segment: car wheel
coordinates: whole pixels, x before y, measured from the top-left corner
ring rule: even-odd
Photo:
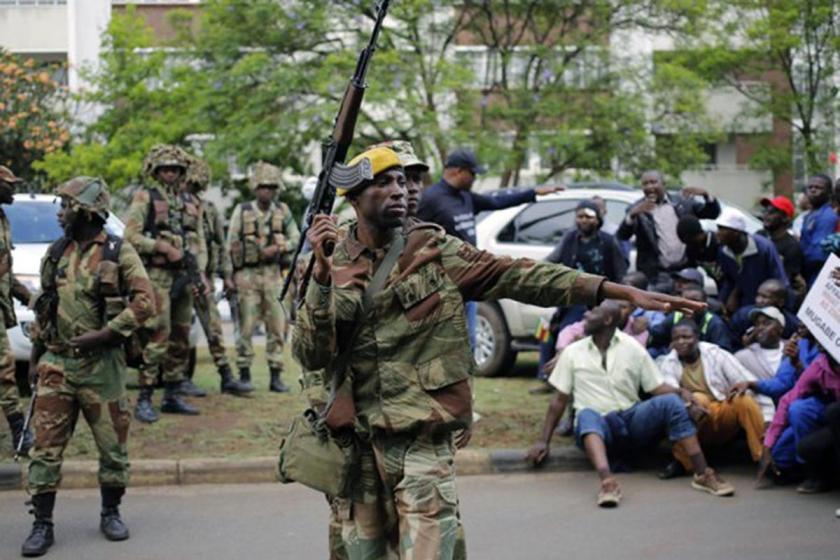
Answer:
[[[516,353],[511,348],[511,338],[506,325],[503,314],[498,306],[492,303],[480,302],[478,305],[476,325],[476,345],[474,351],[474,358],[477,364],[477,375],[483,377],[490,377],[500,375],[511,369],[516,359]]]

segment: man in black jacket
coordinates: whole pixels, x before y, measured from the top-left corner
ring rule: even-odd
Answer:
[[[637,268],[646,274],[654,291],[668,291],[671,283],[669,272],[683,268],[686,264],[686,247],[677,234],[677,223],[683,216],[692,215],[704,219],[715,219],[720,213],[720,203],[705,190],[697,187],[687,187],[682,190],[681,195],[669,194],[665,191],[662,175],[659,171],[647,171],[642,176],[641,180],[644,198],[629,208],[626,216],[618,230],[616,236],[623,241],[636,235]],[[704,200],[696,200],[700,196]]]
[[[621,249],[615,237],[601,230],[604,222],[599,205],[594,200],[583,200],[577,205],[575,213],[575,228],[566,232],[560,242],[546,258],[548,262],[559,263],[584,272],[605,276],[611,281],[620,283],[626,273],[628,265]],[[545,381],[548,372],[543,372],[544,365],[555,355],[554,345],[557,333],[564,327],[582,319],[588,307],[581,305],[574,305],[567,307],[558,307],[553,314],[549,328],[549,339],[540,343],[540,355],[538,378]]]

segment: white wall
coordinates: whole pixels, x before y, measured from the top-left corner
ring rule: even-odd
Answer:
[[[714,169],[704,170],[692,170],[683,173],[681,178],[684,185],[702,187],[719,197],[746,210],[753,210],[760,198],[772,195],[772,187],[768,190],[764,189],[764,185],[772,185],[772,174],[768,171],[755,171],[742,166],[720,166]]]
[[[68,7],[63,4],[53,6],[22,6],[0,7],[0,45],[13,53],[63,53],[67,51],[69,39],[67,25],[67,17]],[[85,0],[93,3],[99,0]]]

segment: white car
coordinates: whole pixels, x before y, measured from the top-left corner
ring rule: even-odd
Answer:
[[[600,195],[605,201],[607,210],[603,231],[614,233],[625,216],[626,209],[641,198],[641,191],[619,185],[607,185],[606,188],[574,188],[540,197],[534,202],[479,215],[476,229],[477,247],[497,255],[544,260],[569,228],[574,227],[576,205],[581,201]],[[531,351],[539,349],[535,334],[541,318],[549,321],[554,309],[524,304],[508,299],[479,302],[474,356],[478,365],[478,376],[495,376],[510,370],[519,351]],[[747,212],[736,208],[746,217],[749,230],[752,234],[762,228],[761,222]],[[635,268],[635,248],[630,251],[630,270]],[[703,220],[704,228],[714,230],[714,220]],[[721,201],[722,206],[729,206]]]
[[[54,195],[40,194],[15,194],[13,204],[2,206],[10,223],[12,235],[13,272],[17,279],[23,283],[34,293],[40,289],[40,263],[50,244],[63,234],[57,220],[57,215],[60,205],[60,199]],[[33,311],[15,300],[15,309],[18,325],[7,331],[14,358],[19,365],[19,371],[25,371],[30,354],[31,345],[29,330],[34,318]],[[124,224],[111,213],[105,227],[112,235],[123,236]],[[190,347],[194,350],[197,334],[194,320],[190,340]]]

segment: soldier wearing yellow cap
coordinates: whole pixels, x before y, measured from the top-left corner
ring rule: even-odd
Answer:
[[[23,432],[24,418],[21,410],[19,396],[15,378],[15,363],[6,329],[16,326],[17,322],[12,299],[16,299],[24,304],[28,304],[30,297],[29,289],[14,277],[12,270],[12,249],[10,224],[4,212],[0,208],[0,406],[8,422],[12,435],[12,442],[15,448],[23,437],[22,453],[28,451],[32,444],[32,436],[29,431]],[[22,181],[8,167],[0,166],[0,205],[12,204],[15,186]]]
[[[256,196],[255,200],[237,205],[232,214],[228,230],[227,247],[233,267],[235,289],[239,297],[240,316],[236,350],[240,381],[247,387],[251,387],[251,367],[254,355],[251,339],[258,322],[262,320],[266,330],[266,354],[270,375],[269,390],[276,392],[288,392],[282,380],[283,360],[282,353],[284,341],[285,321],[283,310],[278,298],[282,287],[284,269],[300,238],[299,230],[291,211],[285,203],[275,201],[276,194],[283,184],[281,169],[265,162],[258,162],[253,168],[249,183]]]

